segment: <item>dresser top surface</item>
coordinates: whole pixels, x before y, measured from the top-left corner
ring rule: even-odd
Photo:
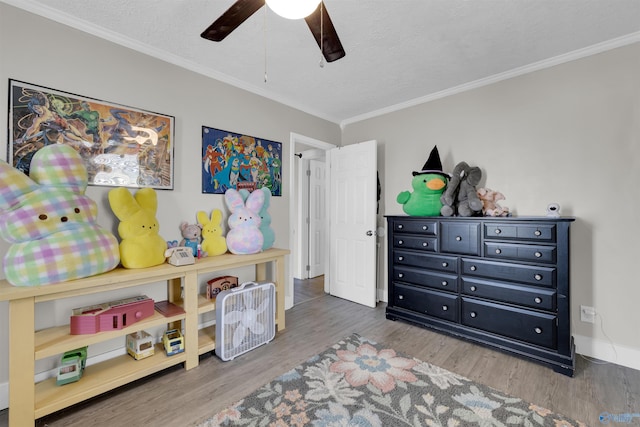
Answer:
[[[504,221],[513,222],[546,222],[544,221],[553,222],[571,222],[575,221],[575,217],[560,217],[556,218],[543,216],[523,216],[501,217],[480,216],[466,217],[447,217],[443,216],[425,217],[419,216],[397,215],[385,215],[385,218],[402,219],[412,219],[431,220],[444,221],[442,220],[451,221],[495,221],[506,222]]]

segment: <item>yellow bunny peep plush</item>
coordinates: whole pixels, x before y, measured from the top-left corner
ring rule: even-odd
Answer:
[[[227,252],[227,246],[225,237],[223,236],[222,219],[222,211],[219,209],[214,209],[209,219],[205,211],[199,211],[197,214],[198,223],[202,226],[202,232],[203,240],[201,246],[203,251],[209,256],[214,256],[223,254]]]
[[[158,265],[165,262],[164,254],[167,246],[166,242],[159,234],[159,225],[155,216],[157,209],[157,196],[155,190],[148,188],[143,188],[136,193],[135,197],[125,188],[120,187],[109,192],[108,196],[111,209],[119,220],[118,232],[121,239],[119,246],[121,263],[126,268],[143,268]]]

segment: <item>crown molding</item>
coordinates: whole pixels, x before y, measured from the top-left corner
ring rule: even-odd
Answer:
[[[408,108],[478,88],[544,69],[590,56],[610,50],[635,43],[640,41],[640,32],[635,32],[628,35],[613,39],[557,56],[491,76],[421,97],[349,118],[344,120],[339,124],[343,130],[347,125]]]
[[[148,55],[169,63],[277,102],[313,116],[339,125],[342,131],[348,125],[447,97],[537,71],[590,56],[640,41],[640,32],[633,33],[527,65],[454,87],[342,120],[338,118],[319,111],[314,110],[300,104],[294,100],[279,95],[262,87],[246,83],[226,74],[216,71],[162,50],[121,35],[115,32],[77,18],[43,4],[30,0],[0,0],[0,2],[5,3],[109,41]]]
[[[116,32],[59,11],[46,5],[29,0],[0,0],[0,3],[5,3],[26,11],[114,43],[188,70],[274,101],[335,124],[339,124],[340,119],[333,117],[322,112],[313,110],[291,99],[282,96],[262,87],[250,84],[225,74],[201,65],[155,47],[124,36]]]

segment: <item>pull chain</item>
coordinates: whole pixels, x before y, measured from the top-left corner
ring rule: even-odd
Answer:
[[[265,6],[264,21],[263,27],[264,35],[263,40],[264,38],[264,81],[266,84],[268,80],[267,73],[267,27],[267,13],[268,7]]]

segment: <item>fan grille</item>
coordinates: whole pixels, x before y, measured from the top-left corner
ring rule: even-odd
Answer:
[[[261,283],[247,282],[238,287],[221,292],[216,299],[216,339],[215,352],[218,357],[224,361],[231,360],[238,356],[272,340],[275,335],[275,314],[276,310],[275,297],[275,285],[271,283]]]

